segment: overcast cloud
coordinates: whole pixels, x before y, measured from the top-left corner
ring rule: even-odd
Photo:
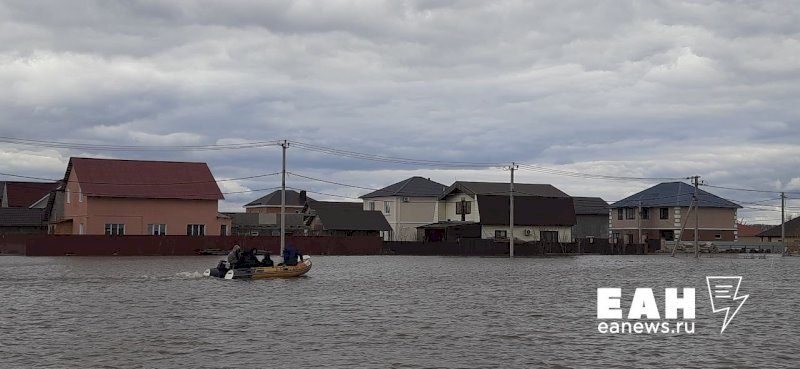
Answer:
[[[800,191],[800,9],[795,2],[561,1],[305,1],[283,2],[243,1],[3,1],[0,7],[0,136],[41,140],[122,145],[195,145],[285,139],[371,154],[432,160],[509,163],[514,161],[579,172],[618,176],[683,177],[698,174],[709,184],[773,190]],[[0,172],[55,178],[62,176],[69,156],[90,156],[207,161],[218,179],[274,172],[280,169],[280,149],[274,147],[233,151],[132,153],[51,149],[0,144]],[[507,180],[508,173],[499,168],[452,170],[356,160],[289,148],[289,169],[298,174],[367,187],[381,187],[418,174],[449,185],[455,180]],[[614,202],[656,182],[595,180],[519,171],[518,182],[550,183],[575,196],[599,196]],[[289,186],[355,198],[367,191],[289,177]],[[278,176],[220,184],[226,193],[278,186]],[[706,188],[717,195],[744,202],[774,199],[777,195]],[[739,215],[752,222],[778,223],[781,213],[742,209]],[[223,209],[234,210],[265,193],[228,194]],[[792,213],[800,213],[800,200],[791,200]]]

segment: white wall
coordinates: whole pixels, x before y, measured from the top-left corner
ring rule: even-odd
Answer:
[[[514,230],[514,235],[515,239],[519,239],[525,241],[540,241],[540,231],[555,231],[559,232],[559,242],[569,243],[574,241],[572,235],[572,227],[568,227],[564,226],[560,227],[554,226],[529,226],[515,225]],[[510,237],[509,226],[482,226],[482,239],[494,238],[495,230],[505,230]],[[525,230],[530,230],[531,235],[526,235]]]

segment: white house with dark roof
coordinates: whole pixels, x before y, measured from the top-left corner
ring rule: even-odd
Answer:
[[[515,238],[527,241],[573,242],[572,228],[576,223],[573,200],[570,196],[550,184],[538,184],[516,183],[514,190]],[[481,224],[481,238],[507,238],[509,231],[509,201],[510,183],[457,181],[440,196],[436,212],[437,222],[446,223],[456,222]]]
[[[416,227],[437,222],[437,203],[440,196],[445,192],[446,186],[426,178],[415,176],[361,196],[364,210],[371,211],[380,211],[384,216],[392,229],[391,233],[383,239],[395,241],[417,241]]]

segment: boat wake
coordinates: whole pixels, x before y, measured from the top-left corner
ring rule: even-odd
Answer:
[[[197,279],[204,278],[203,274],[202,272],[198,272],[194,271],[196,272],[180,272],[175,274],[177,278],[178,277],[182,279]]]

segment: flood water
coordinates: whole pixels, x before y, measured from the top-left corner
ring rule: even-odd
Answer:
[[[303,278],[249,281],[201,278],[201,273],[221,257],[30,257],[0,256],[0,367],[240,368],[297,367],[306,368],[547,367],[800,367],[800,296],[798,278],[800,257],[759,260],[650,256],[595,256],[505,259],[494,258],[373,256],[357,257],[313,257],[314,268]],[[653,287],[663,315],[663,289],[669,287],[696,287],[695,334],[599,334],[596,306],[597,287],[623,287],[623,308],[627,308],[635,287]],[[740,294],[751,295],[724,333],[719,333],[724,314],[712,314],[705,279],[709,275],[742,275]]]

